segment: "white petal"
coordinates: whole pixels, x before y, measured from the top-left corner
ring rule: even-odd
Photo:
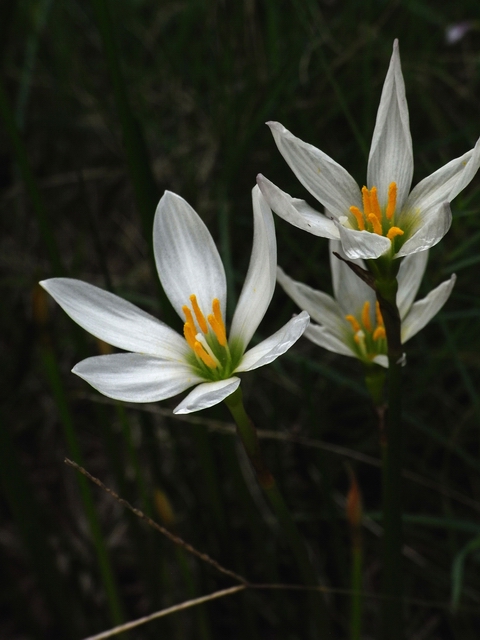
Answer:
[[[389,364],[388,360],[388,356],[384,355],[377,355],[373,360],[373,362],[385,368],[388,368]]]
[[[449,280],[444,282],[433,290],[423,299],[414,303],[409,313],[402,323],[402,343],[406,342],[423,328],[441,309],[449,297],[455,283],[456,277],[454,274]]]
[[[174,409],[174,414],[186,414],[213,406],[219,403],[234,392],[238,387],[241,380],[237,377],[233,377],[225,380],[214,382],[205,382],[199,385],[189,393],[185,399]]]
[[[474,148],[463,155],[451,161],[417,184],[411,193],[405,205],[402,215],[397,221],[401,225],[403,219],[408,220],[409,216],[416,212],[422,219],[432,211],[437,211],[444,202],[451,202],[472,179],[478,170],[480,163],[480,139]]]
[[[269,205],[274,212],[289,223],[316,236],[330,238],[338,238],[339,234],[334,222],[308,205],[304,200],[295,199],[281,190],[261,174],[257,175],[257,183]]]
[[[353,357],[358,357],[356,353],[349,347],[347,343],[343,341],[329,331],[326,327],[310,324],[303,335],[317,345],[326,349],[329,351],[343,355]]]
[[[411,307],[416,296],[422,280],[428,260],[429,250],[424,251],[408,255],[402,260],[397,277],[398,282],[397,303],[401,319],[404,319]]]
[[[278,148],[284,158],[299,180],[312,195],[319,201],[337,218],[348,214],[350,206],[362,207],[362,201],[359,187],[351,175],[340,165],[327,155],[315,147],[302,141],[294,136],[278,122],[268,122]]]
[[[413,158],[412,143],[409,125],[409,117],[398,47],[398,41],[395,41],[389,68],[384,83],[369,155],[367,178],[369,188],[376,186],[381,206],[385,206],[388,199],[388,187],[391,182],[397,182],[397,208],[401,208],[407,197],[410,189],[413,172]]]
[[[169,327],[134,305],[111,293],[81,281],[68,278],[53,278],[39,283],[49,293],[71,318],[87,331],[98,338],[116,347],[130,351],[138,352],[174,360],[182,359],[188,351],[187,343],[181,336]]]
[[[190,304],[189,296],[194,293],[205,316],[212,313],[212,302],[215,297],[219,299],[223,316],[225,317],[226,297],[226,281],[224,269],[220,256],[213,240],[206,226],[191,206],[181,197],[167,190],[159,202],[155,216],[153,233],[155,258],[160,280],[164,289],[174,308],[184,321],[182,306]]]
[[[451,225],[452,217],[450,206],[448,202],[444,202],[435,212],[431,212],[427,220],[422,220],[419,226],[408,240],[403,245],[395,257],[402,257],[414,253],[424,251],[430,248],[439,242],[448,231]]]
[[[254,232],[253,245],[248,272],[245,281],[234,315],[230,331],[230,338],[240,342],[243,346],[243,352],[263,318],[272,298],[275,287],[277,254],[273,216],[269,207],[257,186],[252,190],[252,196],[254,216]]]
[[[341,309],[341,314],[342,318],[349,314],[357,315],[361,312],[366,301],[369,301],[372,309],[376,299],[373,289],[360,279],[345,262],[336,257],[333,253],[333,251],[346,258],[340,242],[334,241],[330,241],[329,246],[333,289],[335,297]],[[362,268],[366,268],[362,260],[350,260]]]
[[[77,364],[71,371],[84,379],[92,386],[103,394],[111,398],[128,402],[153,402],[166,399],[184,391],[188,388],[204,380],[195,374],[187,363],[176,363],[140,354],[122,353],[88,358]]]
[[[308,286],[292,279],[284,273],[282,269],[278,266],[277,273],[277,280],[283,289],[302,310],[306,310],[313,320],[320,324],[325,326],[336,335],[340,334],[343,324],[343,315],[337,301],[323,292],[315,290]]]
[[[336,224],[340,234],[340,238],[344,252],[349,259],[374,259],[389,251],[391,247],[391,242],[387,237],[367,231],[359,231],[345,227],[341,224]]]
[[[279,330],[271,336],[245,353],[240,363],[235,372],[249,371],[260,367],[270,363],[288,350],[301,336],[304,332],[310,320],[308,313],[303,311],[299,315],[294,317]]]

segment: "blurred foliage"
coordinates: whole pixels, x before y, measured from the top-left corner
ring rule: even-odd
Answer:
[[[252,230],[250,191],[260,171],[291,194],[313,203],[283,161],[264,122],[275,119],[340,162],[363,185],[369,143],[394,37],[399,37],[415,153],[415,182],[473,146],[480,132],[480,38],[477,3],[471,0],[442,5],[424,0],[347,2],[339,0],[243,0],[85,1],[24,0],[0,5],[0,49],[3,88],[0,156],[1,216],[2,359],[1,412],[0,637],[7,639],[79,638],[231,584],[224,577],[175,548],[96,488],[84,486],[62,458],[78,454],[91,472],[158,521],[168,513],[167,526],[229,568],[259,582],[298,582],[297,569],[232,434],[217,429],[229,421],[223,405],[181,421],[170,414],[175,400],[156,407],[124,407],[105,400],[68,372],[79,359],[106,349],[81,331],[36,289],[36,281],[62,273],[111,289],[163,318],[171,317],[151,269],[149,230],[156,200],[166,188],[182,195],[199,212],[218,241],[231,286],[237,295],[248,265]],[[456,270],[458,283],[443,313],[409,344],[405,383],[406,480],[404,485],[408,638],[478,639],[480,584],[477,549],[480,488],[479,444],[480,286],[478,276],[480,232],[480,182],[477,178],[453,203],[453,229],[431,253],[423,293]],[[260,429],[274,430],[278,437],[264,440],[268,460],[310,546],[313,562],[326,588],[350,588],[350,538],[343,507],[349,483],[345,460],[353,462],[365,504],[364,590],[379,593],[379,480],[377,435],[357,362],[325,352],[304,340],[274,365],[249,374],[243,384],[247,407]],[[302,593],[257,591],[231,596],[140,627],[129,637],[287,639],[308,638]],[[289,274],[322,290],[331,290],[326,243],[276,220],[279,262]],[[337,638],[347,637],[349,596],[331,593],[326,602]],[[259,332],[276,331],[295,309],[279,290]],[[377,630],[378,600],[367,597],[364,606],[365,639]],[[446,28],[471,19],[467,33],[457,43],[447,44]],[[448,609],[453,587],[456,614]]]

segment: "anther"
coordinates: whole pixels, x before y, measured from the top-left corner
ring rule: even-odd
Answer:
[[[384,327],[384,323],[382,313],[381,315],[380,305],[378,301],[378,299],[375,304],[375,306],[376,322],[378,326]]]
[[[361,326],[357,320],[354,316],[349,314],[345,316],[345,319],[352,325],[353,331],[356,335],[361,329]]]
[[[370,192],[366,186],[362,186],[362,198],[364,213],[365,217],[367,217],[372,211]]]
[[[373,340],[376,341],[382,339],[386,337],[386,332],[384,326],[377,326],[377,327],[373,333]]]
[[[212,328],[215,334],[220,345],[224,347],[227,345],[226,332],[223,323],[218,322],[217,318],[211,313],[208,317],[208,321]]]
[[[363,306],[362,311],[361,317],[362,319],[362,323],[364,327],[367,332],[371,332],[372,329],[370,317],[370,302],[366,301]]]
[[[184,336],[187,342],[192,349],[195,350],[196,334],[196,332],[194,324],[187,321],[184,325]]]
[[[404,234],[404,231],[398,227],[394,226],[392,227],[391,227],[387,233],[387,238],[392,241],[396,236],[400,236]]]
[[[389,221],[392,219],[395,211],[396,206],[397,192],[397,186],[395,182],[391,182],[389,186],[388,193],[388,199],[386,211],[386,217]]]
[[[371,213],[368,217],[369,222],[372,224],[374,233],[379,234],[377,235],[382,235],[382,228],[381,224],[380,219],[375,213]]]
[[[190,299],[195,316],[199,326],[203,333],[206,334],[208,333],[208,327],[207,322],[198,304],[195,294],[190,295]]]
[[[382,216],[378,198],[377,189],[375,186],[370,189],[370,195],[371,211],[375,216],[380,223]],[[380,232],[375,231],[376,234]],[[381,230],[380,233],[381,235]]]
[[[181,308],[184,313],[186,318],[186,323],[188,323],[193,326],[195,326],[193,316],[189,307],[185,305]]]
[[[193,348],[195,353],[204,363],[207,367],[212,368],[216,368],[218,365],[214,360],[206,351],[202,344],[198,341],[196,341]]]
[[[358,230],[362,231],[365,230],[365,225],[364,218],[361,212],[358,208],[359,207],[351,206],[350,211],[354,216],[357,222],[358,228]]]

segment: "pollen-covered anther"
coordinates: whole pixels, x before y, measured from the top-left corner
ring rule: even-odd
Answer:
[[[219,300],[216,297],[213,301],[212,306],[213,314],[208,315],[208,321],[214,332],[220,345],[224,347],[227,346],[226,330],[221,311],[220,304]]]
[[[386,336],[386,332],[384,326],[377,326],[377,327],[373,333],[373,340],[378,341],[376,340],[384,339]]]
[[[218,364],[205,349],[201,342],[195,341],[193,349],[198,358],[202,360],[207,367],[212,368],[217,368]]]
[[[388,193],[388,198],[386,210],[386,216],[387,220],[391,220],[394,215],[396,207],[397,191],[397,186],[395,182],[391,182],[389,186]]]
[[[396,236],[400,236],[404,234],[404,231],[398,227],[394,226],[392,227],[391,227],[387,233],[387,238],[392,241]]]
[[[361,315],[362,323],[364,327],[367,332],[371,332],[372,331],[372,327],[370,317],[370,302],[366,301],[363,306]]]
[[[354,216],[356,220],[358,226],[358,230],[362,231],[365,230],[365,223],[363,215],[359,208],[355,206],[351,206],[350,211]]]
[[[352,315],[350,314],[345,316],[345,318],[352,326],[353,331],[356,335],[361,329],[361,327],[357,319]]]
[[[382,227],[380,219],[376,214],[372,212],[372,213],[369,214],[368,219],[369,221],[372,225],[374,233],[379,234],[377,235],[382,235]]]
[[[194,313],[198,324],[203,333],[206,334],[208,333],[208,327],[207,322],[198,304],[195,294],[190,295],[190,299],[192,307]]]
[[[188,321],[184,323],[184,336],[189,346],[195,351],[196,333],[195,327],[192,319],[192,322]]]

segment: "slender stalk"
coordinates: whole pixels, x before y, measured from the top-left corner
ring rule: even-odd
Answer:
[[[318,580],[309,558],[308,552],[303,539],[291,514],[281,494],[274,478],[267,466],[263,457],[256,429],[244,408],[241,389],[239,388],[224,401],[227,405],[235,421],[238,434],[255,472],[258,481],[276,515],[293,553],[303,580],[308,586],[318,586]],[[328,619],[324,600],[319,593],[310,593],[309,598],[311,613],[311,619],[315,621],[316,627],[316,632],[321,639],[330,637],[328,633]]]
[[[381,440],[382,456],[382,476],[383,484],[382,491],[384,535],[382,555],[383,563],[382,592],[386,597],[382,602],[382,615],[381,636],[382,640],[404,640],[403,596],[402,535],[402,515],[401,474],[403,453],[401,407],[401,373],[403,354],[401,339],[401,322],[396,301],[398,283],[395,275],[389,274],[385,277],[377,276],[375,280],[375,286],[387,336],[389,369],[387,394],[388,402],[385,425],[384,436]]]
[[[350,640],[361,640],[362,618],[362,589],[363,551],[362,528],[362,503],[360,491],[356,477],[352,469],[348,468],[351,481],[350,489],[347,496],[346,511],[346,516],[350,529],[352,545],[351,586],[352,591],[351,606],[350,629]]]

